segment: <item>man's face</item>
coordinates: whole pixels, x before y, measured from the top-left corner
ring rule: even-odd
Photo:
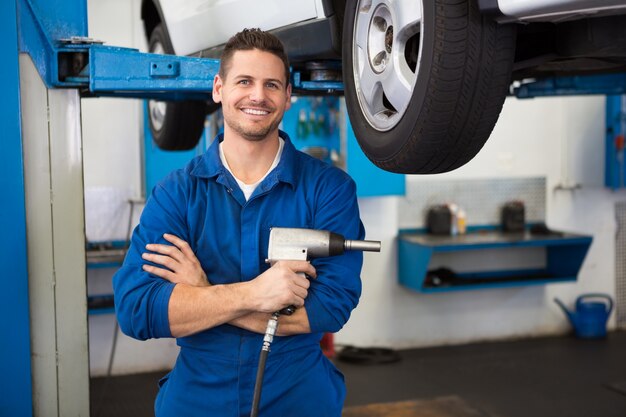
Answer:
[[[283,63],[278,57],[270,53],[254,49],[247,51],[238,51],[233,54],[230,64],[226,69],[224,80],[217,74],[214,80],[213,91],[213,98],[216,103],[221,101],[226,133],[230,130],[249,141],[260,141],[277,131],[284,113],[290,106],[291,87],[286,82]]]

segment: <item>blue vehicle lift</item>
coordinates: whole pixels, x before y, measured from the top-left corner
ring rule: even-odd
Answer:
[[[4,36],[0,36],[0,49],[5,57],[0,68],[0,105],[3,115],[0,119],[0,129],[3,133],[3,160],[0,166],[0,184],[4,194],[0,208],[0,227],[5,236],[2,254],[2,263],[5,267],[4,292],[3,301],[0,305],[0,313],[4,319],[3,343],[1,348],[0,371],[10,383],[3,384],[3,397],[0,401],[0,415],[32,415],[32,408],[29,307],[26,238],[26,220],[24,200],[24,187],[19,104],[19,74],[17,48],[16,2],[0,2],[0,23],[5,32]]]

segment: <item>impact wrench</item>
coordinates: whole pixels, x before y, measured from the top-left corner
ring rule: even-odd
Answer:
[[[267,263],[272,265],[281,260],[310,260],[316,258],[340,255],[347,251],[365,251],[380,252],[381,246],[381,241],[349,240],[338,234],[327,231],[298,228],[287,228],[273,227],[270,232]],[[267,326],[260,355],[252,404],[251,417],[257,417],[259,407],[266,360],[275,334],[278,326],[278,319],[280,315],[291,315],[295,310],[295,306],[289,306],[272,314]]]

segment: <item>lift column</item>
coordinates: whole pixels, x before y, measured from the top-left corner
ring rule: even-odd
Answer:
[[[0,68],[0,132],[2,132],[2,151],[0,155],[0,188],[3,194],[0,198],[0,229],[4,233],[0,251],[3,269],[2,290],[3,295],[0,304],[0,316],[3,322],[0,352],[0,372],[3,376],[2,393],[3,398],[0,402],[0,415],[32,416],[32,408],[29,309],[27,271],[26,228],[21,133],[20,127],[18,50],[16,12],[16,1],[1,1],[0,6],[0,28],[4,32],[0,38],[0,52],[3,56]]]
[[[84,2],[17,1],[20,104],[24,183],[23,192],[26,214],[27,276],[15,277],[28,283],[30,338],[30,362],[32,379],[32,406],[27,415],[59,417],[89,415],[89,372],[86,294],[86,275],[82,148],[80,98],[78,89],[49,89],[44,78],[49,78],[57,68],[35,58],[49,51],[49,45],[34,42],[48,32],[52,38],[87,35],[87,10]]]
[[[87,325],[83,166],[80,106],[80,98],[77,90],[47,89],[28,55],[20,55],[20,78],[27,228],[29,293],[30,300],[33,388],[35,416],[89,415],[89,367]]]

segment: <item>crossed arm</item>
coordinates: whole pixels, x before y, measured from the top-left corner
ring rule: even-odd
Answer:
[[[169,299],[168,314],[171,333],[175,337],[182,337],[226,323],[258,333],[263,333],[271,314],[289,305],[299,307],[292,316],[281,316],[277,335],[285,335],[307,333],[311,331],[304,301],[308,294],[309,280],[297,274],[301,272],[312,278],[316,277],[316,269],[307,261],[280,261],[251,281],[224,285],[212,285],[209,281],[192,249],[187,242],[171,234],[164,234],[163,237],[173,245],[155,244],[146,245],[147,252],[142,254],[142,258],[160,266],[144,264],[143,269],[147,272],[176,284]]]

